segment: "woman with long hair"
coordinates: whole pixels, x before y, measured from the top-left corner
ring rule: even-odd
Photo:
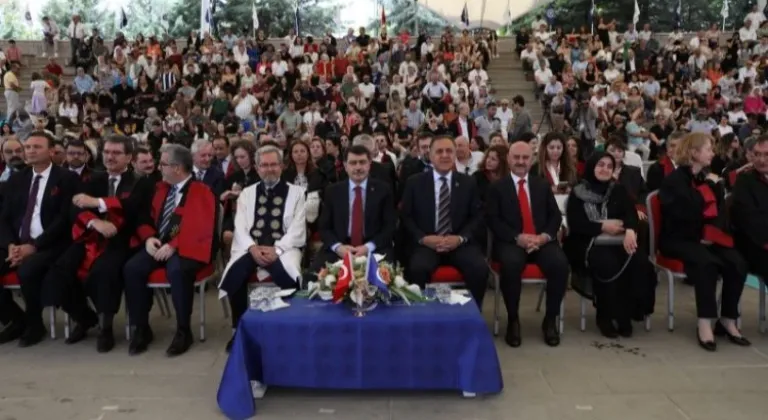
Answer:
[[[494,182],[499,180],[503,177],[509,175],[510,171],[507,159],[508,147],[505,145],[494,145],[486,150],[477,170],[472,175],[475,180],[479,190],[481,199],[484,203],[488,186]]]
[[[260,178],[255,168],[254,159],[256,148],[252,141],[241,140],[233,143],[230,147],[230,152],[234,161],[229,164],[235,164],[235,170],[225,181],[225,190],[219,198],[224,207],[224,213],[222,231],[222,249],[228,254],[233,239],[234,225],[234,219],[236,208],[236,201],[243,189],[258,182]]]
[[[741,158],[741,144],[738,138],[732,133],[728,133],[720,137],[720,138],[717,142],[715,154],[710,167],[711,172],[718,175],[722,175],[723,172],[732,162]]]
[[[674,161],[678,166],[662,182],[658,195],[662,217],[658,242],[659,254],[668,259],[679,260],[682,264],[682,270],[694,286],[698,319],[697,338],[700,346],[708,351],[716,351],[715,335],[727,336],[730,341],[740,346],[750,346],[750,341],[743,337],[735,322],[739,317],[739,303],[748,271],[746,262],[734,247],[733,239],[725,230],[725,218],[723,213],[724,193],[720,177],[707,171],[714,155],[711,135],[701,133],[692,133],[685,136],[676,150]],[[722,278],[721,302],[718,306],[717,283]]]
[[[572,160],[571,155],[566,150],[567,141],[563,134],[556,132],[551,132],[546,134],[539,147],[538,158],[538,162],[532,167],[531,172],[548,180],[555,194],[566,194],[570,192],[570,188],[576,183],[577,175],[575,164]]]

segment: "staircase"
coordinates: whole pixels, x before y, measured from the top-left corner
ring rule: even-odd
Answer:
[[[48,58],[44,58],[39,56],[30,56],[24,55],[22,58],[22,65],[20,72],[17,76],[19,80],[19,85],[22,89],[19,94],[20,98],[20,102],[25,108],[31,104],[32,90],[29,88],[32,80],[32,73],[37,72],[42,76],[43,70],[48,63]],[[72,84],[75,74],[75,69],[70,67],[66,67],[62,64],[68,61],[66,57],[61,56],[56,60],[63,68],[64,72],[61,79],[59,86],[66,84]],[[0,113],[5,118],[6,104],[4,95],[0,95]]]
[[[512,98],[517,95],[521,95],[525,100],[525,106],[531,115],[534,133],[542,118],[543,110],[540,102],[535,99],[533,87],[533,82],[527,81],[524,74],[521,61],[514,50],[515,46],[514,38],[505,37],[499,39],[499,49],[500,57],[491,61],[487,70],[494,94],[493,95],[498,103],[502,99],[508,99],[511,107]],[[548,129],[548,124],[544,124],[542,132]]]

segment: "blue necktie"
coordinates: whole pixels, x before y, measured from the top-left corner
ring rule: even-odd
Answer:
[[[176,206],[176,202],[177,186],[171,186],[165,200],[159,231],[160,235],[158,236],[162,237],[166,234],[170,224],[171,217]]]

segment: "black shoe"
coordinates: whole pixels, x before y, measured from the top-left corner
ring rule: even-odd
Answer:
[[[234,340],[235,340],[235,336],[233,335],[231,339],[228,342],[225,349],[226,353],[230,353],[233,346]]]
[[[137,355],[143,353],[147,350],[149,345],[154,339],[153,332],[149,326],[137,326],[134,332],[134,336],[129,345],[129,355]]]
[[[87,336],[89,330],[97,325],[97,320],[90,321],[81,323],[77,323],[70,334],[70,335],[65,341],[66,344],[74,344],[84,340]]]
[[[41,342],[44,338],[46,334],[46,330],[43,324],[41,323],[31,326],[27,327],[24,332],[21,336],[19,340],[19,347],[24,348],[33,346]]]
[[[697,328],[697,337],[699,346],[706,350],[707,351],[711,352],[715,352],[717,349],[717,345],[715,341],[703,341],[700,336],[699,334],[699,330]]]
[[[599,330],[603,336],[610,339],[614,339],[618,337],[618,333],[614,325],[612,320],[609,318],[605,318],[601,317],[596,319],[596,324]]]
[[[166,351],[166,355],[169,357],[173,357],[181,355],[188,351],[193,343],[194,339],[191,330],[187,328],[178,328],[172,341],[172,342]]]
[[[112,329],[110,327],[105,329],[101,329],[97,338],[97,353],[106,353],[112,350],[115,345],[115,341]]]
[[[521,345],[521,336],[519,319],[516,319],[509,321],[507,331],[505,337],[505,341],[510,347],[516,348]]]
[[[557,326],[557,317],[545,317],[542,323],[542,328],[544,340],[547,345],[553,347],[557,347],[560,343],[560,337],[559,332]]]
[[[13,321],[4,328],[0,333],[0,344],[4,344],[19,339],[23,334],[25,330],[25,322],[20,320],[16,320],[18,321]]]
[[[719,320],[715,323],[714,334],[716,336],[725,336],[733,343],[740,346],[750,346],[751,342],[743,336],[735,336],[729,333],[729,331],[723,326]]]
[[[632,337],[633,333],[633,327],[632,323],[630,319],[620,320],[617,322],[618,326],[617,331],[621,337],[628,338]]]

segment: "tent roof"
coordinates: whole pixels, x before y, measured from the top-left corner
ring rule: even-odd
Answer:
[[[445,18],[461,27],[461,16],[465,3],[468,10],[470,27],[480,27],[496,29],[509,23],[508,10],[512,20],[514,20],[535,8],[548,3],[548,0],[434,0],[422,0],[421,5],[431,9]]]

